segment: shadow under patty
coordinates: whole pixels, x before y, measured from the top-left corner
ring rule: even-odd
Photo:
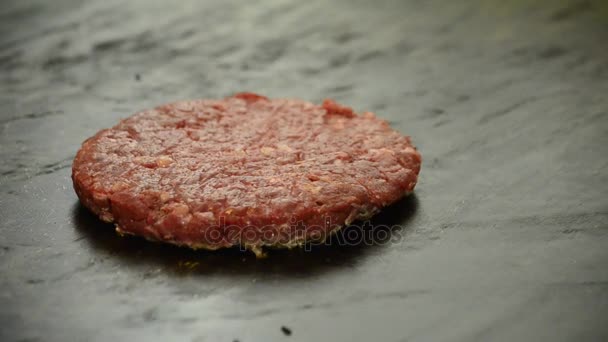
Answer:
[[[415,215],[418,204],[417,196],[413,194],[385,208],[370,220],[363,222],[355,222],[329,238],[327,242],[290,249],[267,249],[267,258],[257,259],[253,253],[241,251],[238,247],[222,249],[214,251],[194,250],[162,243],[146,241],[142,238],[130,236],[121,236],[116,233],[112,224],[104,223],[79,203],[74,204],[73,215],[76,227],[85,237],[91,248],[102,251],[118,259],[127,266],[136,268],[154,266],[179,274],[259,274],[292,277],[305,277],[321,272],[347,267],[351,267],[370,254],[397,243],[411,230],[406,225]]]

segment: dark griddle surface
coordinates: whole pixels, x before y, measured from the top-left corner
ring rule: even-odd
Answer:
[[[606,1],[461,1],[318,1],[148,1],[4,0],[0,6],[0,341],[136,340],[247,341],[348,341],[543,340],[608,340],[608,7]],[[198,253],[118,236],[79,206],[69,178],[72,159],[82,140],[140,109],[179,99],[226,96],[241,90],[252,90],[274,97],[299,97],[316,102],[329,96],[362,110],[371,110],[414,139],[425,159],[416,195],[388,209],[373,222],[396,225],[392,243],[385,245],[319,248],[314,252],[275,252],[263,261],[237,251]]]

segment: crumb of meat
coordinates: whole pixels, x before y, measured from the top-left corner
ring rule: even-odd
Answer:
[[[281,326],[281,330],[284,335],[288,336],[292,335],[292,330],[289,328],[285,326]]]

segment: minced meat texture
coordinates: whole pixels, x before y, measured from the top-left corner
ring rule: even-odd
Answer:
[[[360,114],[331,100],[326,100],[320,105],[293,99],[272,99],[250,93],[242,93],[222,100],[200,100],[177,102],[137,113],[112,128],[103,130],[84,142],[74,161],[72,176],[76,192],[83,204],[105,221],[115,223],[118,231],[160,241],[197,248],[214,249],[236,245],[244,246],[259,254],[263,246],[288,247],[299,245],[310,239],[323,239],[328,234],[357,219],[368,218],[382,208],[414,190],[422,159],[408,138],[390,128],[387,122],[368,112]]]

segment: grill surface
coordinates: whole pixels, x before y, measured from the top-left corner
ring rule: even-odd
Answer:
[[[124,340],[259,341],[552,340],[607,340],[608,294],[608,96],[608,8],[604,1],[411,1],[191,1],[68,1],[11,1],[0,5],[0,175],[0,341]],[[357,109],[374,111],[402,133],[410,135],[425,159],[415,195],[382,212],[372,223],[393,226],[390,242],[371,245],[316,247],[313,252],[279,251],[262,260],[238,251],[196,252],[119,236],[79,206],[70,181],[70,164],[82,140],[140,109],[180,99],[221,97],[249,89],[273,97],[297,97],[318,102],[330,96]]]

